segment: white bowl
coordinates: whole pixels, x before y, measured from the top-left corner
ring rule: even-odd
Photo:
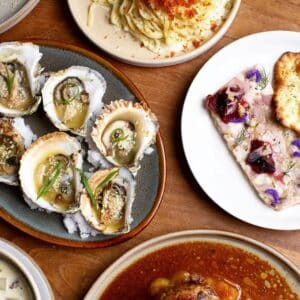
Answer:
[[[134,65],[148,67],[160,67],[178,64],[188,61],[202,54],[215,45],[224,35],[231,25],[237,14],[241,1],[242,0],[235,0],[232,8],[226,20],[218,31],[211,38],[198,48],[184,54],[168,58],[161,57],[145,48],[140,46],[140,42],[134,39],[130,34],[115,28],[115,27],[108,22],[107,15],[107,9],[100,6],[96,8],[95,12],[97,20],[92,26],[87,26],[87,13],[90,1],[88,0],[68,0],[69,7],[74,19],[79,27],[88,38],[100,48],[118,60]]]
[[[31,288],[36,300],[54,300],[54,296],[51,287],[42,271],[39,267],[33,260],[33,259],[17,246],[3,239],[0,239],[0,257],[2,257],[21,271],[27,280]]]
[[[143,257],[158,250],[169,246],[176,245],[187,242],[196,242],[207,241],[219,243],[239,248],[257,256],[263,260],[268,262],[271,266],[275,267],[278,271],[286,280],[295,292],[300,294],[300,286],[299,282],[300,272],[295,265],[288,260],[288,259],[272,248],[262,243],[250,238],[238,234],[216,230],[191,230],[172,233],[158,237],[145,242],[128,251],[118,259],[100,275],[83,300],[89,300],[100,299],[106,289],[119,274],[125,270],[131,265]]]

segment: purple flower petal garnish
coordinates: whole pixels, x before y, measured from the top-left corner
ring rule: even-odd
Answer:
[[[245,113],[243,117],[237,118],[232,118],[228,121],[231,123],[245,123],[249,122],[249,118],[248,114]]]
[[[262,75],[260,71],[258,70],[256,70],[256,81],[257,83],[261,81],[262,79]]]
[[[261,81],[262,79],[262,75],[260,71],[258,69],[254,68],[247,71],[246,76],[247,79],[255,79],[256,84],[257,83]]]
[[[294,153],[293,151],[293,157],[300,157],[300,152],[299,151],[295,151]]]
[[[249,69],[251,70],[247,71],[246,76],[247,79],[249,79],[253,77],[254,77],[256,69]]]
[[[298,147],[296,148],[300,149],[300,139],[297,139],[295,140],[291,143],[292,145]]]
[[[268,189],[264,191],[266,192],[265,193],[271,196],[272,196],[273,199],[271,203],[272,206],[275,207],[279,204],[281,203],[279,195],[277,191],[278,190],[272,189]]]

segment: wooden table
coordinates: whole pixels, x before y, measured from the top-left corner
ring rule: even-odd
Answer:
[[[0,236],[12,241],[28,252],[44,271],[52,286],[57,300],[81,299],[101,272],[126,251],[146,240],[159,235],[179,230],[208,228],[231,231],[249,236],[272,246],[284,254],[300,267],[300,231],[282,232],[262,229],[239,221],[223,211],[206,196],[191,175],[183,154],[180,137],[180,118],[182,106],[186,92],[194,76],[209,57],[225,45],[239,38],[252,33],[270,30],[287,30],[300,31],[300,0],[243,0],[238,16],[231,28],[225,36],[212,50],[192,61],[179,65],[162,69],[138,68],[112,60],[86,39],[74,23],[65,0],[41,0],[39,4],[29,16],[12,29],[0,36],[0,42],[30,38],[57,40],[77,45],[91,50],[105,57],[124,72],[137,86],[150,104],[152,109],[158,116],[165,145],[168,165],[168,173],[166,189],[161,207],[151,224],[141,233],[131,240],[120,245],[109,248],[88,250],[61,247],[49,244],[31,237],[17,230],[0,219]]]

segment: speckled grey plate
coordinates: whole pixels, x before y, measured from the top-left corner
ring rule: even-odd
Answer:
[[[40,1],[38,0],[0,0],[0,33],[1,33],[9,29],[15,25],[28,15],[38,3]]]
[[[0,184],[0,216],[18,228],[38,238],[54,243],[67,246],[80,247],[103,247],[112,245],[131,238],[147,226],[155,214],[160,204],[164,188],[166,173],[164,151],[162,141],[158,133],[157,142],[151,155],[146,155],[142,161],[142,166],[137,176],[136,200],[133,205],[133,210],[132,215],[134,220],[130,232],[126,234],[117,236],[109,236],[99,235],[85,239],[80,239],[79,234],[69,234],[64,227],[62,221],[62,216],[55,213],[50,214],[30,209],[24,201],[21,192],[19,188]],[[64,45],[52,42],[37,41],[34,43],[40,44],[43,55],[41,62],[46,71],[56,71],[74,65],[80,65],[89,67],[98,71],[103,75],[107,82],[107,89],[103,100],[106,104],[113,100],[122,98],[134,101],[144,101],[143,97],[133,84],[125,76],[106,61],[98,56],[85,50],[72,46]],[[41,107],[39,111],[32,116],[26,117],[25,120],[37,135],[42,135],[55,129],[45,115]]]

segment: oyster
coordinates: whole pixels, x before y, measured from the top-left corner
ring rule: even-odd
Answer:
[[[27,149],[22,158],[20,164],[19,177],[26,201],[30,200],[39,207],[51,211],[62,213],[76,212],[79,208],[79,200],[81,188],[80,176],[76,169],[81,169],[82,165],[81,146],[79,142],[74,138],[63,132],[54,132],[45,135],[39,138]]]
[[[38,95],[40,91],[40,75],[41,69],[39,63],[42,56],[39,50],[39,46],[28,43],[9,42],[11,43],[4,43],[0,44],[0,113],[6,116],[11,116],[11,117],[31,114],[36,111],[42,98]]]
[[[102,114],[97,117],[91,133],[92,138],[102,155],[115,166],[127,166],[132,172],[136,172],[140,166],[140,162],[146,150],[151,144],[155,143],[158,126],[157,118],[150,110],[139,103],[135,103],[131,101],[121,100],[116,100],[105,106]]]
[[[43,105],[45,111],[52,122],[59,130],[66,131],[70,131],[78,135],[86,136],[88,122],[92,117],[100,112],[102,108],[102,98],[106,89],[106,82],[102,75],[96,71],[86,67],[78,66],[74,66],[51,75],[46,82],[42,90]]]
[[[23,118],[0,118],[0,182],[2,182],[11,185],[18,185],[18,172],[20,160],[25,150],[32,142],[35,138],[35,136],[28,125],[25,125]]]
[[[82,214],[88,223],[96,230],[104,234],[115,234],[128,232],[130,229],[132,205],[135,197],[135,182],[129,170],[124,168],[114,168],[112,169],[100,170],[93,174],[88,180],[90,191],[85,188],[81,196],[80,205]]]

